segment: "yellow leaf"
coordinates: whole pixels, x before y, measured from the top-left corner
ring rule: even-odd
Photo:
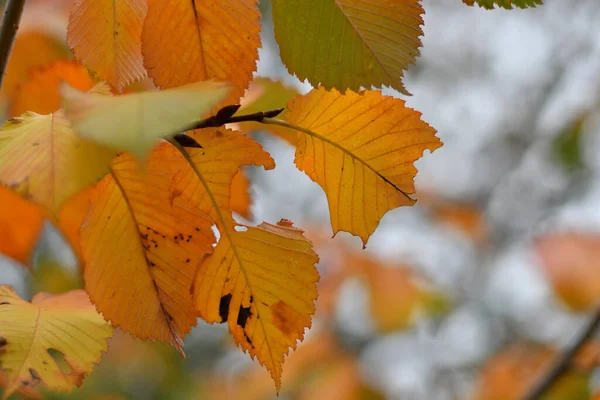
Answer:
[[[28,180],[30,193],[33,199],[47,207],[53,214],[57,214],[62,204],[70,197],[79,191],[93,184],[109,171],[110,163],[115,155],[115,151],[80,137],[72,130],[62,111],[47,115],[41,115],[34,113],[27,113],[20,117],[11,119],[0,131],[0,181],[10,184]]]
[[[194,82],[213,79],[232,83],[233,88],[226,102],[230,104],[238,101],[251,81],[253,72],[256,68],[257,50],[260,45],[260,14],[257,7],[257,0],[148,0],[148,14],[144,24],[142,39],[144,62],[149,75],[158,87],[168,88]]]
[[[103,179],[92,191],[90,198],[92,205],[80,233],[81,246],[85,262],[85,275],[86,289],[100,312],[116,326],[136,337],[159,340],[172,345],[182,353],[182,338],[197,322],[191,294],[192,281],[198,265],[205,255],[213,251],[214,235],[211,230],[213,222],[210,217],[183,201],[173,205],[170,190],[171,183],[184,161],[181,156],[161,157],[161,152],[151,152],[143,173],[134,157],[126,154],[120,155],[113,164],[112,173]]]
[[[146,0],[77,0],[72,7],[70,16],[67,37],[67,41],[76,59],[80,61],[92,70],[103,80],[107,81],[120,92],[125,87],[129,84],[144,77],[146,73],[144,68],[141,47],[141,36],[143,23],[147,10]]]
[[[408,95],[401,80],[403,73],[419,54],[423,10],[420,0],[323,0],[319,2],[313,2],[302,0],[274,0],[272,3],[275,34],[280,49],[281,57],[290,72],[296,74],[301,80],[308,79],[315,87],[319,84],[331,88],[358,90],[362,87],[388,85]]]
[[[598,304],[600,300],[600,273],[598,261],[600,257],[600,236],[567,233],[548,236],[538,239],[534,246],[542,262],[543,269],[558,297],[572,309],[576,311],[586,311]]]
[[[36,295],[31,303],[21,300],[10,286],[0,284],[0,365],[8,374],[8,385],[4,394],[5,399],[21,386],[34,386],[42,381],[51,390],[69,391],[75,386],[80,386],[85,378],[99,361],[103,352],[107,350],[107,341],[112,335],[112,329],[96,311],[84,291],[73,291],[66,294],[54,296],[43,293]],[[63,372],[49,349],[61,353],[71,370],[68,374]]]
[[[282,363],[290,348],[295,349],[298,341],[304,338],[304,329],[311,326],[311,316],[314,312],[317,295],[316,282],[320,279],[315,265],[319,260],[310,243],[303,235],[301,230],[296,229],[287,221],[283,220],[277,225],[263,223],[257,227],[247,227],[245,232],[232,231],[227,233],[227,239],[222,238],[212,255],[200,267],[194,283],[194,300],[201,317],[210,323],[227,321],[230,331],[238,345],[269,370],[278,390],[281,385]]]
[[[297,139],[296,166],[322,187],[328,198],[332,227],[335,234],[341,230],[361,237],[364,246],[386,212],[401,206],[412,206],[416,201],[409,196],[415,192],[413,179],[417,171],[413,164],[427,150],[433,151],[442,145],[434,129],[420,119],[420,113],[405,106],[404,101],[383,95],[376,91],[364,91],[359,94],[349,91],[343,95],[336,90],[328,91],[321,87],[304,96],[298,96],[288,104],[289,111],[284,118],[302,133]]]
[[[0,254],[7,256],[25,265],[29,264],[41,233],[46,215],[45,211],[42,207],[27,200],[14,191],[4,185],[0,185],[0,232]]]
[[[119,96],[107,96],[97,93],[83,93],[65,85],[61,86],[66,115],[72,123],[74,130],[84,137],[114,148],[132,152],[142,160],[160,138],[166,138],[190,127],[210,111],[213,106],[223,100],[229,88],[226,84],[211,82],[199,82],[168,90],[136,93]]]

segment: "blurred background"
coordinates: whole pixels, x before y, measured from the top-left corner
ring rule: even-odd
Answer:
[[[284,364],[281,399],[433,399],[520,399],[596,314],[600,291],[600,8],[599,0],[548,0],[538,9],[488,11],[463,5],[460,0],[423,0],[426,11],[422,54],[406,75],[407,105],[424,113],[422,118],[436,128],[445,146],[417,161],[417,205],[388,212],[364,251],[358,238],[342,233],[332,239],[325,193],[293,165],[294,148],[286,141],[264,132],[251,131],[278,162],[274,172],[248,168],[253,202],[252,213],[239,220],[257,223],[287,218],[306,231],[320,255],[320,294],[312,330]],[[276,399],[275,387],[266,371],[235,347],[225,327],[200,323],[185,341],[187,360],[167,346],[143,342],[117,331],[102,362],[81,388],[68,395],[28,390],[14,398],[90,399]],[[70,57],[64,43],[70,0],[29,0],[2,91],[9,99],[26,80],[29,69]],[[62,237],[48,223],[35,253],[33,274],[5,258],[0,261],[0,283],[12,285],[28,300],[38,291],[61,292],[82,286],[76,259]],[[306,93],[311,87],[289,75],[279,59],[268,0],[260,2],[264,17],[262,43],[256,81],[244,103],[281,108],[295,92]],[[600,390],[600,342],[591,339],[544,399],[589,399]]]

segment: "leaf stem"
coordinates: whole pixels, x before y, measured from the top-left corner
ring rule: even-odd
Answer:
[[[0,88],[1,90],[9,59],[11,54],[25,4],[27,0],[8,0],[6,5],[4,14],[0,26]]]
[[[600,303],[596,308],[587,326],[555,361],[548,371],[535,383],[527,394],[523,398],[523,400],[538,400],[550,389],[569,368],[573,359],[577,353],[593,335],[600,325]]]

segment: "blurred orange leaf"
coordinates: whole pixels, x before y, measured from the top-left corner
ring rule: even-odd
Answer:
[[[111,174],[105,177],[92,191],[90,197],[91,209],[80,232],[81,246],[84,256],[86,289],[100,312],[116,326],[138,338],[159,340],[172,345],[183,354],[183,337],[196,323],[196,313],[192,304],[191,286],[198,264],[205,255],[213,251],[214,235],[211,230],[212,218],[187,203],[172,204],[170,192],[171,181],[184,161],[181,157],[165,158],[158,152],[151,152],[143,172],[133,156],[122,154],[114,161]]]
[[[6,74],[2,87],[2,92],[10,99],[12,99],[18,86],[27,80],[28,74],[31,68],[45,66],[58,60],[67,58],[68,52],[59,41],[45,33],[37,31],[23,31],[17,35],[12,53],[7,67]]]
[[[251,219],[251,209],[250,182],[244,171],[240,169],[233,179],[231,185],[231,189],[230,208],[235,212],[247,219]]]
[[[544,272],[552,285],[558,297],[574,310],[579,311],[585,311],[596,305],[600,299],[600,236],[572,233],[564,233],[551,235],[538,239],[535,244],[535,250],[541,259]]]
[[[545,373],[550,362],[554,359],[556,352],[549,348],[532,344],[519,343],[509,347],[488,360],[476,388],[473,400],[518,400],[522,398],[533,383]],[[543,399],[552,400],[560,400],[564,399],[577,400],[584,400],[589,398],[587,376],[576,372],[567,372],[556,383]]]
[[[386,212],[401,206],[412,206],[415,201],[411,196],[415,191],[413,179],[417,171],[413,164],[427,150],[433,151],[442,145],[434,129],[420,119],[421,113],[406,107],[403,100],[381,95],[378,91],[365,91],[358,94],[349,90],[342,94],[336,90],[328,91],[321,87],[304,96],[298,96],[288,104],[289,111],[285,116],[286,122],[299,126],[303,134],[298,136],[295,162],[298,168],[320,185],[327,195],[333,232],[346,231],[361,237],[364,246]]]
[[[75,386],[81,386],[85,377],[90,374],[95,364],[99,363],[102,353],[107,351],[107,341],[112,335],[112,328],[97,312],[84,291],[73,291],[66,294],[54,296],[44,293],[38,293],[30,303],[20,299],[10,286],[0,284],[0,365],[8,374],[8,383],[4,396],[4,400],[21,386],[34,386],[42,382],[52,390],[69,391]],[[61,353],[70,368],[70,373],[65,373],[49,351],[51,349]]]
[[[40,237],[46,215],[45,210],[40,206],[32,202],[27,200],[14,191],[4,185],[0,185],[0,223],[0,253],[15,260],[24,265],[29,265],[35,248]]]
[[[141,36],[143,23],[147,10],[146,0],[76,0],[72,7],[69,22],[67,38],[68,45],[73,51],[75,58],[83,63],[109,84],[120,92],[125,87],[135,81],[142,79],[146,74],[143,64],[141,49]]]
[[[88,72],[82,65],[72,61],[61,60],[52,64],[34,69],[30,71],[26,82],[20,85],[16,91],[11,111],[12,116],[19,115],[27,111],[32,111],[41,114],[49,114],[57,111],[60,107],[59,84],[63,81],[80,90],[86,91],[90,89],[94,86],[94,82],[91,78]]]
[[[194,0],[190,1],[168,0],[148,0],[148,14],[144,24],[142,39],[144,62],[150,76],[158,87],[167,88],[178,86],[188,83],[213,79],[231,83],[234,88],[226,100],[226,104],[237,103],[248,86],[255,68],[258,55],[257,50],[260,45],[260,14],[257,7],[257,0]]]

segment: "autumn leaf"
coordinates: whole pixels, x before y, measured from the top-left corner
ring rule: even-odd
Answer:
[[[83,257],[81,249],[79,234],[80,229],[91,206],[89,198],[94,188],[90,187],[79,192],[70,198],[64,203],[56,217],[56,222],[61,232],[70,244],[80,263],[80,267],[83,267]]]
[[[314,264],[318,263],[318,257],[312,249],[312,244],[288,221],[282,221],[277,225],[264,223],[255,228],[236,224],[228,207],[231,194],[231,181],[241,166],[252,164],[273,168],[275,163],[259,144],[240,133],[220,128],[199,130],[189,133],[203,148],[188,148],[185,155],[194,172],[185,171],[175,180],[172,189],[175,205],[177,201],[186,200],[213,216],[222,236],[213,255],[209,256],[200,266],[194,282],[194,303],[202,318],[210,323],[227,321],[230,331],[238,345],[269,370],[279,391],[280,386],[283,360],[290,347],[295,348],[297,339],[302,339],[305,328],[310,326],[317,294],[316,283],[319,278]],[[161,150],[169,151],[168,147],[162,145]]]
[[[79,90],[86,91],[90,89],[94,86],[94,82],[91,78],[87,70],[82,65],[72,61],[61,60],[47,66],[34,69],[30,71],[26,82],[19,86],[15,94],[11,109],[11,116],[21,115],[27,111],[32,111],[41,114],[49,114],[55,112],[60,108],[59,84],[63,80],[73,87]]]
[[[230,206],[231,210],[239,214],[246,219],[251,219],[251,210],[250,182],[247,176],[243,170],[240,170],[234,177],[231,184],[231,191]]]
[[[230,207],[232,181],[242,166],[252,165],[265,167],[272,170],[275,166],[274,160],[262,148],[259,144],[242,133],[222,128],[209,128],[187,133],[204,148],[186,148],[186,153],[190,156],[185,165],[191,164],[192,168],[181,167],[173,182],[171,189],[174,204],[181,198],[191,202],[212,217],[222,232],[233,227],[234,223]],[[179,151],[173,147],[164,143],[156,149],[157,154],[162,153],[161,158],[170,159],[176,158]]]
[[[415,321],[416,312],[428,314],[440,313],[447,308],[448,302],[438,293],[424,285],[415,273],[408,266],[386,266],[376,261],[369,259],[364,259],[360,261],[369,292],[371,315],[376,327],[381,332],[386,333],[409,328]],[[352,259],[348,257],[347,263],[352,263]],[[354,262],[361,258],[355,257]]]
[[[18,262],[24,265],[29,265],[41,233],[46,215],[45,210],[40,206],[32,202],[27,200],[14,191],[4,185],[0,185],[0,223],[0,254],[9,257]]]
[[[600,300],[600,272],[598,268],[598,260],[600,260],[600,236],[578,234],[573,233],[551,235],[538,239],[535,244],[535,249],[542,262],[543,270],[554,289],[558,297],[572,309],[576,311],[585,311],[595,306]]]
[[[308,79],[313,86],[320,84],[329,89],[333,88],[357,90],[364,87],[387,85],[408,95],[401,79],[404,71],[414,62],[419,53],[424,11],[419,0],[388,1],[384,0],[326,0],[316,3],[299,0],[273,0],[272,4],[275,35],[280,48],[281,57],[290,72],[296,74],[301,80]]]
[[[543,0],[463,0],[464,3],[470,6],[477,4],[481,7],[488,9],[493,9],[497,6],[502,8],[511,9],[515,6],[519,8],[535,7],[535,6],[543,4]]]
[[[99,311],[114,325],[136,337],[157,340],[170,344],[183,354],[182,339],[196,323],[196,314],[192,303],[191,288],[197,265],[205,255],[212,252],[215,239],[211,229],[213,222],[208,215],[181,201],[173,205],[170,191],[171,183],[184,161],[182,157],[160,157],[161,152],[151,152],[143,173],[134,157],[124,153],[114,161],[111,174],[106,176],[90,193],[91,209],[80,232],[81,247],[86,264],[84,273],[86,289]]]
[[[76,0],[71,10],[68,27],[67,42],[77,60],[84,64],[97,74],[99,78],[106,81],[119,92],[129,84],[143,78],[146,74],[143,64],[143,59],[141,49],[141,38],[143,22],[146,16],[147,8],[146,0]]]
[[[406,107],[404,101],[383,95],[376,91],[365,91],[358,94],[350,91],[343,95],[336,90],[328,91],[321,87],[304,96],[298,96],[288,104],[289,111],[284,116],[287,122],[304,134],[298,136],[295,165],[322,187],[328,198],[332,227],[335,234],[341,230],[361,237],[364,246],[386,212],[401,206],[411,206],[416,202],[410,195],[415,192],[413,179],[417,171],[413,164],[425,150],[433,151],[442,145],[434,129],[420,119],[421,113]]]
[[[42,382],[51,390],[69,391],[75,386],[80,386],[86,376],[90,374],[95,364],[99,363],[102,353],[107,350],[107,341],[112,335],[112,329],[96,311],[84,291],[73,291],[66,294],[54,296],[43,293],[36,295],[31,303],[21,300],[10,286],[0,284],[0,364],[8,375],[8,383],[4,395],[4,399],[23,386],[34,386]],[[61,353],[71,370],[68,374],[62,371],[49,349]]]
[[[242,232],[234,231],[226,232],[227,239],[221,239],[213,254],[200,267],[194,283],[194,300],[201,317],[209,323],[226,322],[237,344],[268,369],[279,391],[281,384],[282,365],[289,348],[295,349],[297,341],[304,338],[304,329],[311,326],[311,316],[315,311],[314,303],[317,297],[316,282],[320,279],[315,266],[319,259],[312,249],[312,244],[302,235],[302,231],[295,228],[287,220],[275,225],[263,223],[257,227],[248,227]]]
[[[61,43],[52,37],[42,32],[36,31],[21,31],[16,38],[6,71],[6,76],[3,82],[2,88],[2,92],[7,98],[12,99],[19,85],[26,81],[29,71],[33,68],[49,64],[68,57],[68,49],[62,47]]]
[[[144,62],[149,75],[157,86],[163,88],[170,88],[194,82],[214,79],[231,83],[233,89],[227,98],[227,104],[237,103],[252,79],[252,74],[255,70],[260,44],[260,14],[257,7],[257,0],[193,0],[189,1],[169,0],[148,0],[148,14],[144,24],[142,39]]]
[[[66,85],[62,85],[62,95],[66,114],[76,131],[82,136],[116,149],[130,151],[142,160],[160,138],[166,138],[190,127],[211,110],[213,106],[223,100],[229,89],[228,85],[214,82],[199,82],[168,90],[134,93],[118,96],[107,96],[96,93],[83,93]]]
[[[473,400],[515,400],[522,399],[529,387],[535,383],[546,371],[556,354],[555,350],[538,345],[526,343],[518,343],[505,349],[488,360],[476,385],[474,395],[469,398]],[[588,378],[587,374],[582,374],[576,371],[569,371],[557,380],[549,392],[545,394],[544,399],[553,400],[571,399],[576,400],[589,399]]]
[[[20,117],[11,119],[0,131],[0,181],[10,185],[28,180],[29,189],[32,199],[42,204],[56,215],[64,202],[70,197],[101,179],[109,170],[110,162],[115,155],[115,151],[80,137],[72,130],[62,110],[52,114],[44,115],[33,113],[27,113]]]

